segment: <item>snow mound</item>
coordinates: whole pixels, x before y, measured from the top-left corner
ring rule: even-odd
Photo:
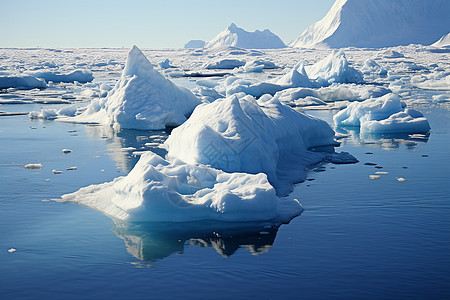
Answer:
[[[226,59],[220,59],[213,62],[206,63],[204,66],[205,69],[232,69],[244,66],[246,64],[243,60],[224,58]]]
[[[352,67],[350,67],[345,55],[345,53],[341,50],[337,51],[333,49],[333,52],[327,57],[311,66],[306,67],[306,71],[310,78],[316,80],[322,85],[326,85],[334,83],[359,83],[363,82],[363,76],[361,72]]]
[[[443,36],[438,40],[435,43],[431,44],[431,46],[439,48],[450,47],[450,33],[447,33],[447,34]]]
[[[272,49],[285,48],[286,46],[280,38],[269,30],[267,29],[261,31],[257,30],[253,32],[248,32],[232,23],[227,29],[220,33],[213,39],[207,43],[206,42],[205,48],[218,48],[222,47],[231,46],[247,49]]]
[[[350,127],[360,127],[361,132],[380,133],[425,133],[429,131],[430,127],[426,118],[419,112],[415,110],[406,108],[406,104],[400,101],[399,95],[394,94],[388,94],[379,98],[374,98],[361,102],[353,102],[346,108],[338,112],[334,117],[334,122],[337,126]]]
[[[78,203],[101,211],[108,215],[118,219],[130,221],[155,221],[184,222],[202,220],[233,221],[258,221],[271,220],[277,218],[290,219],[301,213],[302,208],[296,199],[281,201],[276,195],[274,188],[270,185],[265,174],[226,173],[203,165],[193,164],[186,164],[179,160],[168,162],[152,152],[145,152],[131,171],[127,176],[117,178],[111,182],[85,187],[74,193],[63,195],[61,201]]]
[[[55,83],[70,83],[76,81],[80,83],[84,83],[91,82],[94,78],[92,72],[88,70],[84,69],[78,69],[80,70],[75,70],[66,74],[62,74],[56,71],[39,71],[31,72],[30,75],[39,78],[43,79],[47,82],[51,81]]]
[[[310,80],[306,72],[303,64],[298,64],[293,68],[292,68],[289,72],[282,76],[273,80],[273,83],[289,88],[304,87],[311,87],[314,85],[313,84]]]
[[[304,179],[303,171],[310,165],[324,159],[324,154],[310,151],[307,149],[317,146],[334,145],[334,132],[325,121],[300,113],[282,104],[266,94],[257,101],[251,96],[241,93],[217,100],[211,103],[199,105],[194,111],[189,120],[179,127],[174,129],[164,145],[167,150],[169,158],[178,158],[190,164],[199,163],[210,165],[215,168],[230,172],[244,172],[254,174],[262,172],[267,174],[269,180],[279,194],[289,191],[292,183]]]
[[[0,75],[0,89],[14,88],[19,89],[25,89],[25,90],[37,88],[46,88],[47,86],[46,82],[33,76],[25,75],[13,76],[15,75]]]
[[[324,18],[310,26],[295,41],[290,44],[291,47],[324,47],[339,48],[352,46],[357,47],[385,47],[402,45],[417,44],[430,45],[450,29],[450,19],[448,15],[450,8],[450,1],[445,0],[337,0]]]
[[[167,126],[177,126],[183,123],[194,109],[201,102],[190,91],[182,87],[177,86],[154,69],[152,65],[140,50],[135,45],[129,52],[125,68],[120,79],[105,99],[97,99],[91,102],[83,113],[72,118],[59,118],[60,121],[82,123],[98,123],[111,126],[118,131],[120,128],[153,130],[163,129]]]

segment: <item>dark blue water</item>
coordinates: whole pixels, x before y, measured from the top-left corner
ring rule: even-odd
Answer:
[[[308,180],[298,185],[291,196],[299,199],[305,209],[301,216],[278,228],[266,228],[261,234],[261,224],[243,224],[239,227],[213,230],[209,224],[116,224],[103,214],[81,206],[46,201],[90,184],[105,182],[127,173],[137,161],[131,150],[119,150],[126,147],[156,151],[163,156],[164,151],[144,144],[165,140],[167,132],[126,131],[116,134],[101,127],[28,120],[26,116],[0,117],[0,294],[2,299],[237,299],[442,299],[450,297],[450,156],[448,152],[450,137],[449,112],[445,110],[420,108],[430,121],[432,131],[428,139],[412,139],[406,136],[382,136],[360,137],[358,132],[351,132],[337,151],[349,151],[361,161],[353,165],[325,165],[325,172],[310,172]],[[38,107],[5,105],[2,110],[27,111]],[[332,112],[316,111],[310,113],[331,121]],[[23,168],[27,163],[41,163],[45,166],[35,171]],[[368,178],[377,171],[389,172],[376,181]],[[72,153],[62,154],[64,148],[72,149]],[[52,174],[52,169],[61,170],[62,174]],[[74,166],[78,168],[69,172],[66,168]],[[406,178],[404,182],[397,181],[397,177]]]

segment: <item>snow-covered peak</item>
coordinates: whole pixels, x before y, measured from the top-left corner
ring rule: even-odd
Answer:
[[[150,70],[153,70],[153,66],[147,58],[135,44],[130,50],[127,58],[126,65],[123,71],[122,76],[127,76],[142,75],[146,73]]]
[[[232,22],[228,27],[205,45],[205,48],[215,48],[231,46],[248,49],[270,49],[285,48],[286,46],[280,38],[269,30],[268,29],[262,30],[264,31],[257,30],[253,32],[249,32],[237,26]]]
[[[323,19],[315,23],[305,30],[300,37],[290,44],[291,47],[325,47],[338,48],[351,46],[360,47],[382,47],[402,45],[407,45],[412,43],[429,45],[450,29],[450,20],[447,15],[450,10],[450,1],[445,0],[337,0]]]

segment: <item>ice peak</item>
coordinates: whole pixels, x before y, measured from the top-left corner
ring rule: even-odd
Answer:
[[[122,76],[130,76],[142,74],[149,70],[153,70],[153,66],[147,58],[142,52],[136,45],[133,45],[128,54],[126,65],[123,71]]]
[[[240,28],[234,23],[231,23],[228,27],[227,29],[231,31],[233,31]]]

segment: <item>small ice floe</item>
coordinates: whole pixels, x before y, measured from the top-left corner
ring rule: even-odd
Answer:
[[[77,167],[75,166],[71,167],[65,169],[67,170],[77,170]]]
[[[132,154],[136,156],[139,156],[146,152],[147,151],[133,151]]]
[[[52,170],[52,173],[55,174],[62,174],[63,172],[58,170],[54,170],[56,169]]]
[[[11,248],[7,251],[10,253],[16,252],[16,249],[15,248]]]
[[[26,164],[24,167],[27,169],[39,169],[43,167],[43,165],[39,163],[33,163],[29,164]]]
[[[376,175],[378,174],[374,175],[369,175],[369,179],[373,180],[376,179],[380,179],[381,177],[381,175]]]
[[[72,150],[68,149],[64,149],[63,148],[62,153],[67,154],[72,152]]]
[[[402,177],[398,177],[396,178],[398,182],[402,182],[406,181],[406,179]]]
[[[51,180],[49,179],[45,179],[45,181],[49,182]]]
[[[375,174],[380,175],[385,175],[389,174],[389,172],[383,171],[379,171],[375,172]]]
[[[133,151],[137,149],[133,147],[132,147],[125,147],[120,149],[123,151]]]
[[[150,147],[158,147],[161,145],[158,143],[153,142],[151,143],[146,143],[145,146]]]

